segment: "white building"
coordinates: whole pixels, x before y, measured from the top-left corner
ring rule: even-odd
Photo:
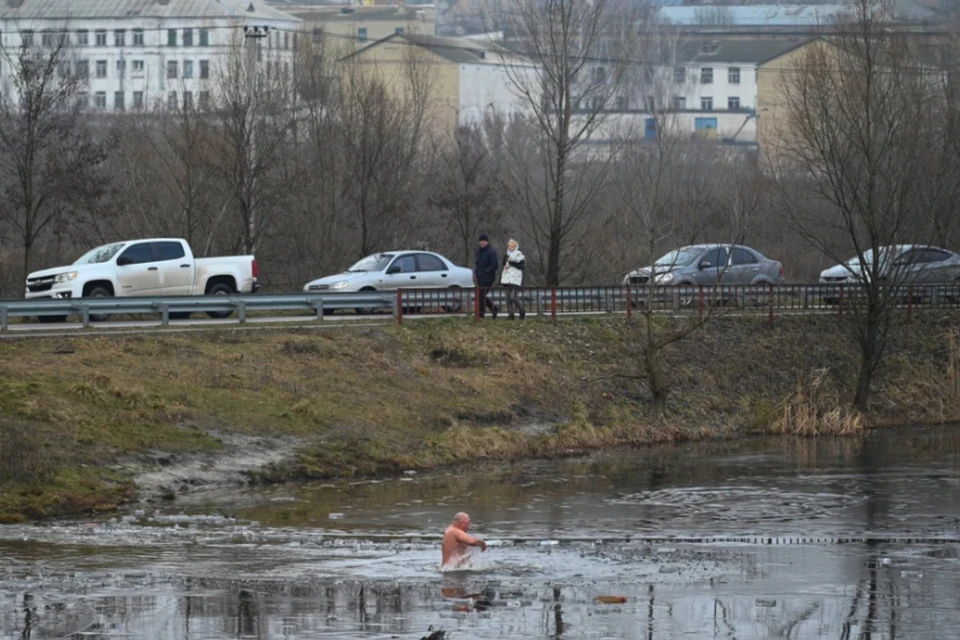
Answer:
[[[169,105],[201,106],[209,98],[217,76],[226,66],[227,56],[244,44],[244,27],[266,28],[267,37],[257,40],[261,50],[259,58],[265,64],[285,65],[292,63],[300,21],[258,0],[0,0],[0,44],[3,48],[0,64],[0,91],[9,96],[15,90],[9,74],[23,46],[55,48],[61,42],[66,46],[61,71],[85,75],[89,78],[87,99],[92,107],[105,110],[121,110],[140,107],[159,101]]]
[[[655,116],[672,118],[674,130],[733,144],[756,144],[757,69],[764,63],[802,45],[810,39],[801,37],[753,38],[734,37],[717,38],[683,38],[668,46],[663,46],[658,63],[643,69],[642,78],[635,83],[637,89],[625,91],[610,108],[606,119],[608,123],[595,138],[611,135],[631,119],[644,119],[640,126],[648,138],[657,136]],[[593,70],[601,75],[609,72]]]

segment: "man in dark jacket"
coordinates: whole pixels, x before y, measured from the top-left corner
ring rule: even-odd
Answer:
[[[500,309],[486,296],[490,288],[495,284],[498,267],[498,260],[497,253],[489,243],[488,234],[481,234],[479,241],[479,246],[476,256],[475,277],[479,292],[479,315],[484,318],[486,308],[490,309],[495,320]]]

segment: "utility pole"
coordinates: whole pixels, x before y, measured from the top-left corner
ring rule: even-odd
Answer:
[[[248,225],[245,244],[245,250],[249,253],[254,253],[257,223],[257,213],[254,209],[253,199],[252,195],[256,188],[255,182],[258,174],[258,163],[256,149],[256,121],[258,108],[257,67],[259,62],[261,41],[269,35],[268,26],[244,26],[244,42],[246,57],[248,98],[249,132],[250,147],[247,151],[249,159],[247,166],[249,174],[244,182],[248,190],[246,195],[248,210],[247,223]]]

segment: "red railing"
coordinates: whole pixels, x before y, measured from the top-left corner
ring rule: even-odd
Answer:
[[[507,296],[514,296],[527,315],[554,320],[561,315],[594,315],[623,314],[630,318],[638,313],[650,311],[671,315],[695,314],[701,317],[718,314],[765,315],[772,326],[778,316],[834,314],[841,317],[864,307],[868,301],[867,291],[854,285],[762,285],[706,285],[650,288],[646,285],[589,287],[526,287],[518,289],[495,287],[482,292],[479,288],[465,289],[403,289],[398,291],[395,312],[399,323],[408,317],[444,315],[453,316],[473,316],[475,320],[492,315],[489,309],[482,309],[485,298],[497,307],[500,315],[507,315]],[[877,299],[879,303],[904,310],[909,318],[924,310],[960,309],[960,284],[952,285],[913,285],[880,290]]]

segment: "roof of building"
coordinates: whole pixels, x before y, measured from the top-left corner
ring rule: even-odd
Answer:
[[[410,21],[419,21],[423,7],[357,7],[345,12],[343,7],[313,7],[309,8],[297,7],[292,7],[288,10],[293,15],[305,21],[316,22],[373,22],[380,21],[387,22]]]
[[[674,61],[680,63],[702,64],[708,62],[732,62],[754,64],[759,64],[778,57],[810,41],[811,38],[800,37],[766,38],[683,38],[677,43]]]
[[[680,6],[663,6],[658,9],[657,15],[660,20],[669,24],[695,26],[730,26],[734,27],[757,26],[773,27],[778,26],[807,26],[811,27],[831,24],[841,13],[850,11],[849,5],[837,4],[781,4],[769,5],[759,4],[738,6],[712,5]],[[932,21],[939,20],[937,12],[913,0],[895,0],[893,7],[894,17],[907,22]]]
[[[299,22],[297,18],[270,6],[261,0],[0,0],[0,19],[42,19],[59,20],[105,18],[224,18],[281,20]]]
[[[346,57],[362,54],[381,44],[398,41],[405,43],[422,47],[449,61],[457,63],[477,63],[484,62],[486,53],[495,52],[507,55],[513,55],[489,40],[437,36],[403,33],[405,34],[392,34],[371,44],[363,49]]]

